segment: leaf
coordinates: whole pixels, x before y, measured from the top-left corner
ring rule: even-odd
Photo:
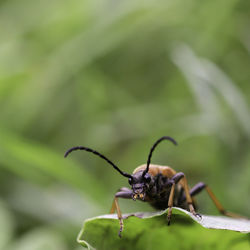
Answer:
[[[219,216],[212,216],[202,215],[201,219],[194,216],[187,211],[179,208],[173,208],[171,222],[171,226],[167,226],[166,216],[168,210],[152,213],[143,213],[129,214],[124,216],[124,229],[122,233],[122,238],[118,238],[119,224],[116,214],[105,215],[89,219],[85,221],[82,229],[78,236],[77,241],[83,246],[88,249],[212,249],[249,249],[250,233],[250,221],[241,219],[236,219]]]
[[[14,231],[14,219],[13,219],[11,214],[4,202],[1,199],[0,202],[0,222],[1,220],[0,227],[0,250],[6,249],[6,246],[9,241],[10,243],[11,238],[13,237]]]

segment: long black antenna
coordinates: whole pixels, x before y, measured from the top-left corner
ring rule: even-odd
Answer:
[[[64,154],[65,159],[72,151],[79,150],[84,150],[92,153],[99,156],[100,157],[105,160],[110,164],[122,175],[128,178],[132,178],[132,176],[131,175],[126,173],[122,171],[112,162],[103,155],[96,151],[92,149],[86,147],[80,146],[76,146],[78,147],[73,147],[66,151],[65,156]]]
[[[150,152],[148,156],[147,165],[147,166],[143,173],[143,178],[147,172],[148,172],[150,163],[151,161],[152,154],[156,147],[160,142],[164,140],[168,140],[172,142],[175,145],[177,145],[177,142],[172,138],[168,136],[164,136],[160,138],[154,143],[154,144],[150,150]]]

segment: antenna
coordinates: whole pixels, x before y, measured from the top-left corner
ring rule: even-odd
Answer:
[[[150,150],[150,152],[148,156],[147,165],[147,166],[143,173],[143,178],[147,172],[148,172],[150,163],[151,161],[152,154],[156,147],[160,142],[164,140],[168,140],[172,142],[175,145],[177,145],[177,142],[172,138],[168,136],[164,136],[160,138],[154,143],[154,144]]]
[[[79,146],[75,147],[73,147],[66,151],[65,156],[64,154],[65,159],[71,152],[78,150],[84,150],[88,152],[90,152],[96,155],[97,155],[106,161],[111,165],[112,165],[114,169],[115,169],[122,175],[128,178],[132,178],[132,176],[131,175],[120,170],[116,165],[103,155],[100,153],[94,150],[87,147]]]

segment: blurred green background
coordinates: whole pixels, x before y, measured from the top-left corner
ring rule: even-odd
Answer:
[[[75,152],[66,159],[62,157],[69,147],[80,145],[91,147],[103,153],[125,171],[131,173],[135,167],[146,162],[149,150],[155,140],[164,135],[170,135],[178,141],[178,148],[166,142],[155,150],[152,163],[167,165],[186,173],[190,187],[200,181],[207,182],[227,209],[250,217],[250,150],[250,32],[250,2],[230,0],[204,1],[193,0],[183,1],[118,1],[102,1],[88,0],[82,1],[36,0],[1,0],[0,5],[0,220],[0,249],[8,250],[51,249],[55,250],[80,249],[75,240],[84,219],[108,212],[115,192],[120,186],[128,186],[127,181],[100,158],[85,152]],[[205,192],[197,198],[201,213],[218,214]],[[126,200],[121,202],[122,212],[151,210],[149,205]]]

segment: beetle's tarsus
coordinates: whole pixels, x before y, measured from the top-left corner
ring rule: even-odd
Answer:
[[[119,230],[118,236],[121,238],[122,236],[123,226],[122,224]]]
[[[168,226],[170,226],[171,219],[171,215],[169,215],[167,216]]]
[[[202,219],[202,215],[198,213],[197,214],[194,210],[194,212],[192,212],[192,215],[199,220],[201,220]]]
[[[202,215],[198,213],[194,213],[194,216],[200,219],[202,219]]]

